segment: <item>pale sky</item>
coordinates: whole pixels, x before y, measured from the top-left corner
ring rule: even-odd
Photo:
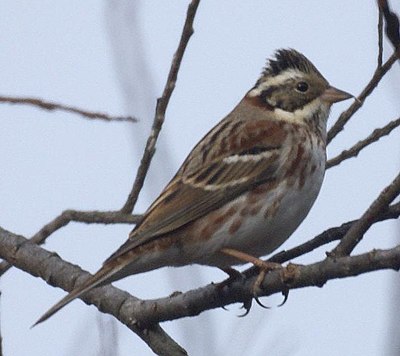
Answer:
[[[109,123],[89,120],[61,112],[46,112],[30,107],[0,105],[0,167],[0,226],[28,238],[65,209],[108,210],[121,208],[130,189],[148,127],[148,120],[152,118],[156,97],[160,96],[184,21],[188,1],[71,1],[20,1],[3,0],[0,4],[0,91],[1,95],[30,96],[112,114],[134,114],[142,120],[140,124]],[[194,25],[195,33],[189,44],[171,101],[150,176],[135,212],[142,213],[174,173],[195,143],[214,125],[227,114],[255,82],[267,58],[278,48],[292,47],[304,53],[334,86],[358,95],[369,80],[376,66],[377,50],[377,10],[375,1],[344,0],[336,1],[251,1],[203,0],[200,5]],[[198,317],[170,322],[161,325],[192,355],[280,355],[314,356],[357,355],[370,356],[383,355],[387,341],[391,294],[399,275],[392,271],[381,271],[350,279],[330,281],[322,289],[310,288],[292,291],[284,307],[265,310],[255,305],[247,318],[237,318],[239,305],[208,311]],[[1,327],[4,355],[100,355],[98,310],[76,300],[47,322],[31,330],[32,322],[66,293],[13,268],[1,280]],[[359,217],[379,193],[398,173],[400,132],[399,129],[364,151],[358,157],[328,171],[319,198],[305,221],[282,248],[287,249],[305,241],[328,228]],[[44,247],[92,272],[126,239],[131,226],[82,225],[73,223],[55,233]],[[399,67],[397,63],[347,127],[328,148],[328,156],[332,157],[399,115]],[[165,269],[128,278],[115,284],[142,298],[167,296],[176,290],[187,290],[223,280],[226,276],[218,270],[206,267],[189,267],[176,269]],[[376,224],[354,253],[395,246],[396,222]],[[125,327],[118,324],[118,355],[153,355],[148,347]],[[309,263],[321,260],[333,245],[322,248],[295,262]],[[330,117],[330,125],[350,103],[345,101],[335,106]],[[268,306],[280,304],[280,295],[261,299]],[[145,61],[146,70],[134,71],[141,59]],[[392,47],[385,42],[385,59],[391,54]]]

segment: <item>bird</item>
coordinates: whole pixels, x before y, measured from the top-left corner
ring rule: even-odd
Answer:
[[[309,59],[299,52],[291,48],[277,50],[267,63],[255,84],[231,112],[204,136],[193,149],[177,172],[129,235],[128,240],[105,261],[100,269],[46,312],[34,325],[43,322],[73,300],[94,288],[108,284],[128,276],[168,266],[178,267],[193,264],[215,266],[231,274],[233,266],[250,262],[266,271],[269,266],[259,258],[271,253],[287,240],[306,217],[318,195],[324,178],[326,158],[327,122],[332,104],[354,97],[350,94],[331,86]]]

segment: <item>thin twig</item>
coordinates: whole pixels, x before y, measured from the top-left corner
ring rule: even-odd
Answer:
[[[330,228],[308,241],[289,250],[279,252],[267,260],[271,262],[283,263],[303,255],[331,242],[339,240],[346,234],[353,224],[354,224],[359,220],[354,220],[342,224],[341,226]],[[399,218],[400,214],[400,202],[392,205],[385,211],[381,214],[375,218],[374,223],[380,221],[384,221],[390,219],[395,219]]]
[[[377,68],[379,68],[382,66],[383,60],[383,14],[380,8],[379,7],[378,16],[378,51]]]
[[[394,47],[397,54],[398,59],[400,59],[400,42],[399,19],[396,14],[391,11],[387,0],[378,0],[378,4],[380,12],[383,13],[385,20],[386,24],[385,28],[387,37]]]
[[[369,229],[374,222],[375,217],[382,213],[387,207],[400,193],[400,172],[397,176],[379,195],[356,223],[352,225],[348,232],[346,234],[341,240],[339,244],[335,247],[329,255],[335,258],[342,256],[349,255],[361,240],[366,231]]]
[[[340,164],[343,161],[348,159],[352,157],[356,157],[362,149],[373,143],[377,141],[382,137],[390,134],[396,127],[400,126],[400,118],[397,119],[390,122],[386,125],[384,127],[375,129],[368,137],[358,142],[347,150],[342,151],[339,155],[327,161],[326,168],[327,169]]]
[[[80,115],[87,118],[92,119],[98,119],[107,121],[111,121],[130,122],[134,123],[139,122],[137,118],[130,116],[111,116],[107,114],[99,112],[95,112],[89,111],[74,107],[65,105],[63,104],[46,101],[38,98],[22,97],[16,97],[0,96],[0,102],[12,104],[29,105],[39,107],[39,108],[51,111],[56,110],[60,110]]]
[[[156,110],[151,132],[146,143],[145,149],[136,176],[133,186],[126,202],[121,209],[121,212],[128,213],[132,212],[144,183],[145,178],[155,151],[155,146],[165,118],[165,115],[168,104],[176,83],[178,74],[182,60],[184,54],[189,40],[194,32],[193,27],[193,23],[200,0],[192,0],[188,7],[187,14],[180,41],[177,50],[174,55],[171,66],[162,97],[157,100]]]
[[[30,239],[31,242],[39,245],[44,243],[48,237],[56,231],[65,226],[71,222],[78,222],[90,224],[135,224],[139,221],[141,216],[121,213],[120,211],[88,211],[66,210],[44,226],[34,235]],[[9,262],[4,261],[0,263],[0,277],[13,266],[8,263]]]
[[[38,231],[31,239],[31,241],[37,244],[42,244],[47,237],[62,227],[73,221],[90,224],[134,224],[138,222],[141,216],[139,215],[124,214],[118,211],[86,211],[66,210],[61,214]]]
[[[338,119],[328,132],[327,141],[329,144],[337,134],[343,130],[346,124],[352,116],[363,104],[365,100],[372,92],[378,85],[381,80],[384,76],[389,70],[396,61],[397,59],[396,53],[393,53],[389,59],[380,67],[376,69],[373,76],[369,82],[360,94],[357,99],[351,104],[349,108],[340,115]]]

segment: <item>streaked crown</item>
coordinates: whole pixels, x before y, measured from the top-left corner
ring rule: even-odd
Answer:
[[[253,88],[248,94],[252,97],[259,96],[263,102],[273,108],[281,109],[287,112],[294,112],[299,109],[312,102],[317,98],[320,97],[329,86],[327,81],[311,62],[305,56],[293,49],[280,49],[275,54],[275,58],[268,60],[267,65],[264,69],[261,76],[258,80]]]
[[[318,74],[322,79],[323,77],[314,65],[302,54],[293,49],[280,49],[276,51],[274,59],[269,59],[267,65],[264,69],[262,76],[276,76],[289,69],[296,70],[305,73],[313,73]]]

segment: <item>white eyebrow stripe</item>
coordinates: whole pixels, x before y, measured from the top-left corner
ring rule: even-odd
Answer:
[[[277,86],[281,85],[288,80],[293,79],[299,79],[303,77],[304,77],[304,73],[296,69],[288,69],[276,76],[270,77],[267,79],[263,81],[261,81],[259,85],[255,88],[251,90],[250,89],[249,96],[253,97],[260,95],[263,91],[269,87]]]

